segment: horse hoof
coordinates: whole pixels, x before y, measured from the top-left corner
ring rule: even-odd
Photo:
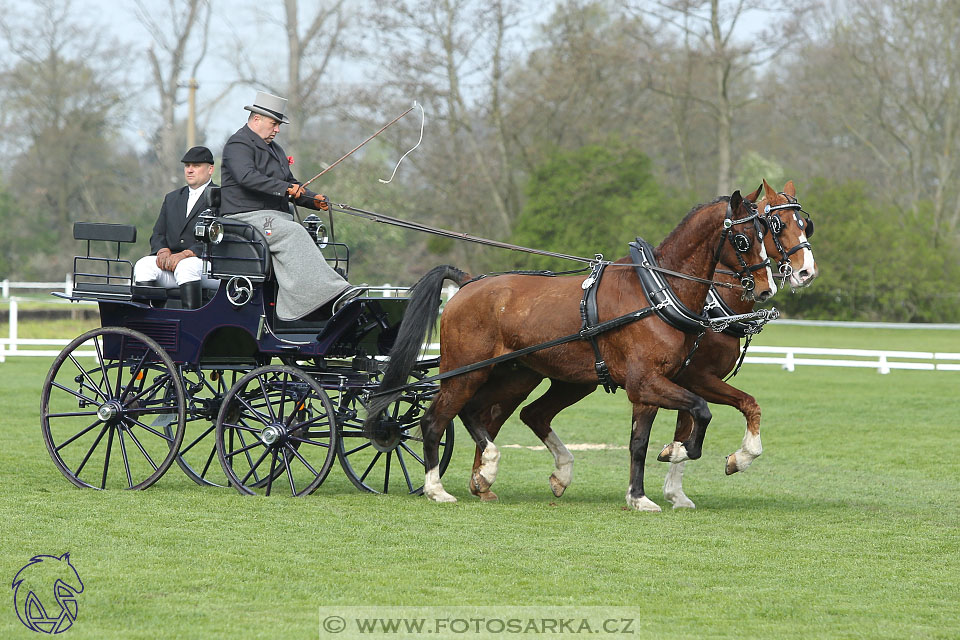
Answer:
[[[695,509],[696,507],[695,503],[688,498],[689,497],[685,496],[672,500],[672,509],[679,509],[683,508],[688,509]]]
[[[498,495],[491,491],[481,493],[477,495],[481,501],[486,502],[498,501]]]
[[[662,450],[658,456],[656,460],[663,462],[670,462],[671,457],[673,453],[673,443],[668,443]]]
[[[492,483],[485,478],[479,473],[473,473],[471,480],[471,492],[475,495],[480,495],[484,493],[488,493]]]
[[[442,490],[436,493],[427,495],[427,496],[431,501],[439,503],[454,503],[458,500],[453,496],[445,491]]]
[[[551,489],[555,497],[561,497],[566,489],[566,485],[564,485],[559,481],[555,475],[551,475],[549,479]]]
[[[725,470],[725,474],[728,476],[738,472],[740,470],[737,465],[736,454],[729,454],[726,459]]]
[[[627,495],[627,503],[629,507],[635,510],[647,512],[662,512],[661,508],[655,503],[645,496],[641,496],[637,498]]]

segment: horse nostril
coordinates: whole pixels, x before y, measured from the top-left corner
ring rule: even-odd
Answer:
[[[758,293],[756,297],[759,302],[763,302],[770,298],[771,294],[770,290],[765,290]]]

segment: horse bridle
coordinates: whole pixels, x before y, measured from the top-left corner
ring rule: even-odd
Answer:
[[[770,267],[770,259],[766,258],[758,264],[748,265],[742,256],[752,247],[752,239],[744,233],[731,233],[732,228],[736,225],[743,224],[753,221],[760,243],[764,236],[762,220],[756,206],[748,201],[744,200],[750,206],[752,213],[744,218],[734,219],[732,208],[729,203],[723,225],[723,230],[714,255],[714,261],[719,262],[722,249],[725,241],[729,239],[741,268],[731,273],[740,278],[742,288],[746,291],[753,291],[755,287],[753,272]]]
[[[779,272],[784,281],[792,275],[793,269],[789,261],[790,256],[804,248],[812,250],[811,244],[807,241],[801,242],[789,249],[784,249],[780,237],[787,226],[775,212],[783,210],[789,210],[793,212],[793,218],[807,239],[812,237],[814,228],[813,223],[807,212],[803,210],[797,199],[784,193],[779,193],[787,199],[787,203],[778,205],[766,205],[761,219],[773,236],[774,243],[781,256],[778,260]],[[803,219],[798,215],[802,212],[804,215]]]

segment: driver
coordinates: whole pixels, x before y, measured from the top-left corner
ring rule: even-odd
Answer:
[[[346,302],[364,292],[365,288],[352,286],[328,264],[306,229],[294,219],[289,206],[290,201],[308,208],[327,211],[329,207],[327,198],[304,188],[293,175],[289,166],[292,162],[274,139],[282,124],[290,123],[284,114],[287,100],[261,91],[257,93],[253,105],[244,107],[250,114],[245,125],[229,138],[224,147],[221,174],[221,214],[250,224],[259,230],[270,247],[273,268],[279,285],[276,310],[277,317],[283,320],[296,320],[331,302],[331,311],[335,311]]]

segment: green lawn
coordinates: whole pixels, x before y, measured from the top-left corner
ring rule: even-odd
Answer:
[[[139,492],[77,490],[58,473],[44,447],[39,428],[39,396],[49,361],[43,358],[12,358],[0,365],[0,522],[0,565],[9,582],[32,555],[69,553],[85,585],[71,638],[317,638],[319,607],[380,606],[388,617],[419,607],[493,606],[493,613],[516,605],[575,611],[592,606],[634,618],[635,638],[956,638],[960,632],[960,476],[957,392],[960,374],[802,367],[792,374],[771,366],[746,366],[735,382],[755,395],[763,407],[763,454],[745,474],[723,475],[724,456],[737,449],[745,427],[733,409],[715,406],[702,460],[687,465],[684,488],[699,508],[653,514],[626,511],[627,451],[617,449],[576,452],[575,482],[561,499],[553,498],[547,483],[553,459],[544,451],[504,447],[495,503],[478,503],[465,488],[473,453],[463,428],[444,486],[461,500],[455,505],[435,505],[421,498],[357,493],[336,466],[324,486],[307,499],[242,497],[231,489],[200,489],[174,467],[153,488]],[[760,336],[764,344],[959,351],[957,331],[883,332],[772,326]],[[565,442],[627,444],[630,408],[622,391],[612,396],[599,392],[560,415],[554,427]],[[660,486],[666,469],[654,456],[672,436],[674,415],[666,414],[655,424],[646,470],[648,495],[665,508]],[[8,593],[6,612],[0,611],[0,638],[37,637],[18,622]],[[526,428],[513,419],[503,430],[498,443],[540,444]]]

